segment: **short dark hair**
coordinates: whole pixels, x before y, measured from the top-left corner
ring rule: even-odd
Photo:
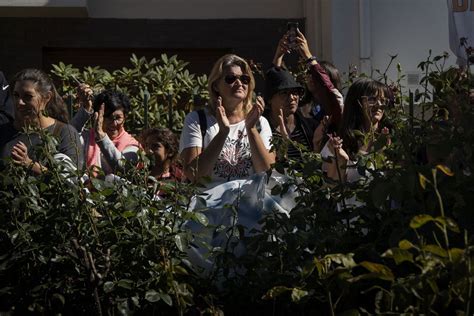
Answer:
[[[112,90],[105,90],[96,96],[93,103],[94,111],[99,111],[101,104],[105,104],[104,112],[104,116],[107,117],[111,115],[114,111],[122,109],[125,115],[130,111],[131,107],[130,101],[128,97],[124,94],[120,92]]]

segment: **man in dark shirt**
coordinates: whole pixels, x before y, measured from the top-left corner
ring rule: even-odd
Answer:
[[[0,71],[0,126],[12,121],[14,117],[14,113],[13,102],[10,95],[10,87],[2,71]]]

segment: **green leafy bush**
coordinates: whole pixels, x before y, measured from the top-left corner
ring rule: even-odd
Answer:
[[[201,277],[188,260],[185,251],[194,238],[184,227],[187,219],[207,224],[205,212],[188,212],[188,205],[198,189],[182,182],[161,187],[166,199],[155,199],[158,183],[147,177],[146,167],[121,176],[125,179],[110,184],[98,179],[85,183],[78,180],[79,175],[65,173],[53,160],[49,150],[43,152],[44,161],[49,162],[50,172],[34,178],[24,169],[9,165],[0,176],[0,310],[12,314],[75,314],[87,312],[98,314],[228,314],[318,315],[405,314],[471,315],[473,311],[473,279],[474,194],[472,145],[474,141],[474,110],[468,98],[473,79],[455,69],[444,69],[442,65],[445,56],[428,59],[419,65],[426,75],[422,82],[427,89],[416,96],[425,112],[424,120],[414,117],[401,105],[384,112],[391,124],[391,145],[387,145],[387,135],[367,135],[374,145],[372,151],[360,159],[357,168],[366,178],[356,183],[344,183],[327,179],[321,170],[322,160],[319,154],[304,152],[302,161],[289,161],[292,179],[271,190],[276,196],[294,187],[300,193],[290,217],[274,212],[264,218],[261,233],[243,238],[248,253],[238,258],[224,251],[216,254],[218,280]],[[161,62],[132,58],[134,69],[122,69],[111,73],[95,68],[80,72],[70,66],[58,65],[54,71],[63,81],[62,92],[70,91],[74,86],[72,76],[100,88],[116,86],[134,96],[134,129],[143,127],[144,110],[140,106],[146,86],[151,95],[150,108],[156,105],[153,124],[165,124],[165,94],[173,87],[174,106],[189,105],[190,96],[197,93],[188,89],[187,80],[167,73],[165,69],[182,69],[183,62],[163,57]],[[410,102],[396,81],[398,104]],[[360,203],[343,203],[353,196]],[[190,86],[203,88],[205,84],[201,81]],[[284,148],[287,144],[276,143],[275,148]]]
[[[179,132],[181,130],[185,114],[191,110],[197,101],[202,104],[208,99],[207,84],[207,76],[191,74],[186,68],[188,63],[178,59],[176,55],[169,57],[164,53],[159,60],[154,58],[149,61],[145,57],[138,58],[134,55],[130,58],[131,68],[124,67],[110,72],[99,67],[86,67],[81,71],[71,65],[66,65],[61,62],[57,65],[53,65],[52,73],[56,76],[59,81],[58,92],[67,97],[67,101],[72,104],[74,103],[77,81],[89,84],[96,94],[105,89],[114,89],[123,92],[130,98],[132,109],[127,120],[127,128],[135,134],[147,126],[165,126]]]

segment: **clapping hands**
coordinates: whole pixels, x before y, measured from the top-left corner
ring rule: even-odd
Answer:
[[[246,119],[245,120],[246,128],[249,129],[255,128],[258,121],[263,113],[265,106],[264,100],[261,96],[257,96],[256,101],[253,105],[252,109],[250,111],[247,115]]]

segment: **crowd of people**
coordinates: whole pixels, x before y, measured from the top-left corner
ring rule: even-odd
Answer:
[[[3,168],[9,162],[26,167],[33,175],[48,172],[48,164],[38,157],[36,150],[42,146],[44,132],[58,139],[53,159],[73,170],[82,170],[90,177],[101,177],[122,172],[139,165],[140,150],[145,152],[154,160],[150,167],[150,175],[161,181],[186,181],[205,184],[208,202],[210,225],[229,225],[234,215],[222,211],[224,205],[246,205],[237,219],[248,229],[255,228],[266,210],[279,208],[290,214],[293,196],[290,191],[286,197],[269,198],[265,187],[274,162],[301,158],[301,150],[293,145],[301,144],[309,151],[319,152],[324,158],[323,168],[329,178],[341,181],[356,181],[360,176],[352,166],[357,163],[357,155],[369,152],[372,144],[364,141],[364,133],[388,133],[382,124],[385,108],[390,102],[389,89],[383,84],[371,79],[360,79],[349,87],[345,101],[341,92],[341,78],[336,67],[329,62],[318,60],[311,52],[304,36],[298,29],[293,39],[286,33],[278,43],[272,66],[265,72],[265,96],[255,96],[255,80],[250,66],[243,58],[230,54],[221,57],[214,65],[209,75],[208,88],[210,99],[207,107],[190,113],[186,116],[180,138],[168,129],[156,127],[145,130],[136,138],[126,131],[127,116],[131,107],[128,97],[122,92],[107,90],[95,96],[89,85],[82,83],[77,86],[77,99],[80,106],[70,123],[65,104],[48,75],[39,69],[24,69],[14,76],[9,89],[0,91],[0,157]],[[297,52],[307,67],[306,83],[298,83],[284,65],[284,56],[290,52]],[[272,148],[272,138],[291,140],[285,153],[278,156]],[[192,257],[204,259],[202,266],[210,266],[209,258],[202,249],[194,249]],[[191,231],[202,231],[202,227],[189,224]],[[253,203],[243,204],[243,196]],[[1,72],[2,87],[7,85]],[[309,104],[309,111],[302,108],[303,104]],[[223,241],[210,232],[214,239]],[[197,202],[190,207],[198,207]]]
[[[301,144],[311,151],[320,152],[327,158],[337,157],[339,166],[345,172],[347,164],[353,163],[355,155],[368,149],[369,145],[361,143],[361,137],[353,131],[367,132],[381,129],[379,123],[383,116],[383,109],[388,103],[388,90],[383,84],[370,79],[360,79],[349,88],[345,103],[341,91],[341,79],[337,68],[329,62],[319,61],[311,52],[304,36],[298,29],[292,38],[286,33],[278,43],[272,65],[265,74],[265,98],[255,95],[255,80],[248,63],[240,57],[232,54],[223,56],[215,64],[210,74],[208,87],[210,98],[208,106],[202,110],[193,111],[186,116],[178,147],[176,137],[170,130],[158,127],[143,131],[138,140],[126,131],[125,125],[131,105],[127,96],[117,91],[107,90],[94,96],[91,87],[84,83],[77,85],[77,99],[80,107],[69,123],[66,107],[49,76],[39,69],[25,69],[15,75],[9,89],[2,89],[0,117],[1,131],[0,147],[4,165],[8,157],[15,163],[28,167],[36,174],[46,171],[47,167],[37,160],[34,150],[41,141],[39,130],[46,131],[59,139],[56,158],[68,163],[78,169],[85,168],[90,175],[97,176],[101,173],[107,175],[137,165],[139,149],[153,155],[155,163],[151,174],[158,179],[188,180],[195,183],[210,177],[213,184],[247,178],[253,174],[270,170],[276,159],[298,159],[302,152],[291,143],[283,157],[277,157],[271,149],[272,137],[280,137]],[[307,65],[306,84],[298,83],[284,65],[284,56],[292,51],[298,52]],[[325,167],[330,177],[335,175],[334,164],[328,162]],[[302,109],[304,95],[306,109],[309,103],[309,112]],[[8,86],[2,73],[2,87]]]

